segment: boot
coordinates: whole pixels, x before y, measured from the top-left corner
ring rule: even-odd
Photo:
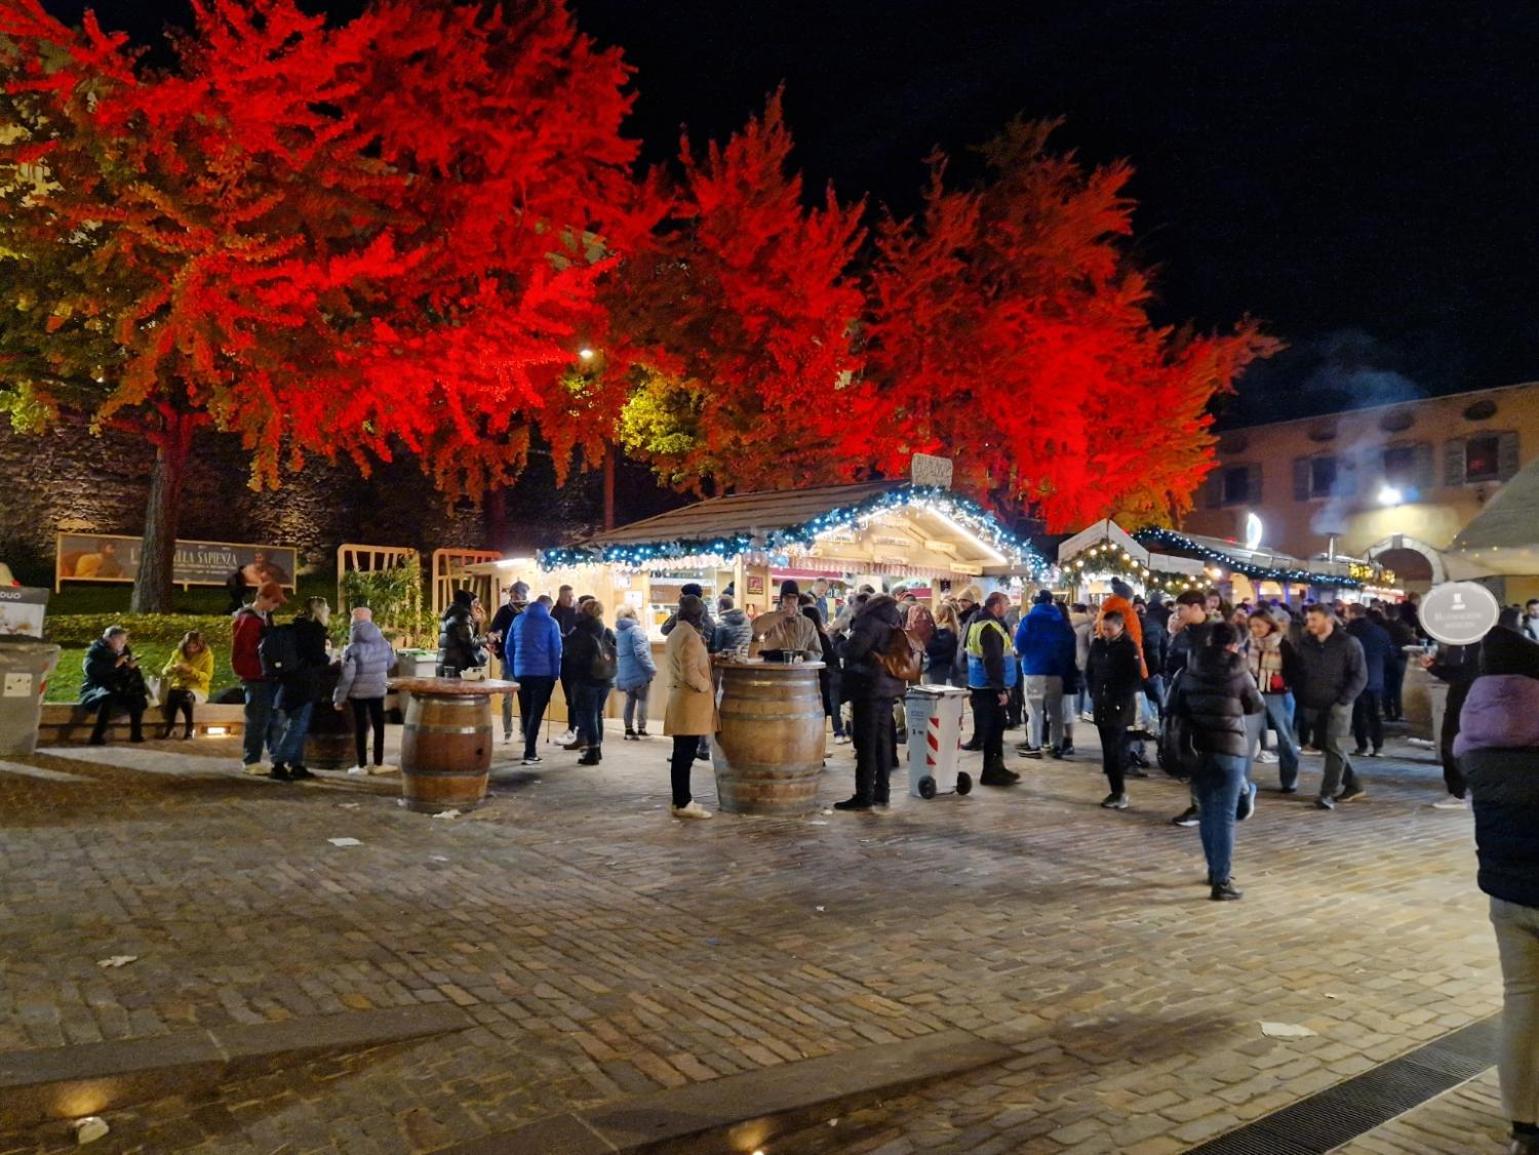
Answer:
[[[578,760],[577,764],[587,766],[598,765],[602,759],[601,749],[598,747],[589,747]]]
[[[852,812],[863,812],[871,810],[872,804],[856,795],[848,799],[834,803],[833,809],[837,811]]]

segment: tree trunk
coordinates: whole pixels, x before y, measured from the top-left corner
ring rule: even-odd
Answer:
[[[603,526],[605,530],[615,529],[616,521],[615,494],[616,484],[616,452],[614,444],[609,444],[606,448],[603,477]]]
[[[488,491],[485,498],[483,508],[485,522],[486,542],[488,548],[502,550],[507,548],[508,527],[506,491],[499,487]]]
[[[130,612],[135,613],[170,613],[172,608],[174,556],[179,523],[181,497],[195,424],[194,418],[186,414],[167,412],[161,432],[154,437],[157,453],[152,473],[139,566],[131,597]]]

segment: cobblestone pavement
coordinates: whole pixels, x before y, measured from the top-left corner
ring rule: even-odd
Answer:
[[[802,1135],[781,1151],[1110,1152],[1164,1155],[1277,1109],[1497,1009],[1500,986],[1484,901],[1475,888],[1470,815],[1429,808],[1442,791],[1436,766],[1400,758],[1365,763],[1370,798],[1324,814],[1307,804],[1320,761],[1306,762],[1304,792],[1290,798],[1263,789],[1259,814],[1242,828],[1235,868],[1243,903],[1209,903],[1196,831],[1169,825],[1186,792],[1163,778],[1132,783],[1133,810],[1107,813],[1093,745],[1072,762],[1024,762],[1020,786],[925,802],[897,795],[890,815],[678,823],[667,816],[666,742],[623,743],[613,734],[598,769],[556,751],[536,773],[499,761],[490,806],[452,821],[404,812],[390,780],[337,777],[293,787],[239,775],[232,741],[47,752],[0,766],[0,1051],[169,1035],[182,1030],[447,1001],[467,1009],[476,1028],[413,1045],[317,1063],[112,1115],[114,1133],[93,1150],[209,1153],[422,1152],[572,1108],[957,1026],[1013,1047],[1018,1057]],[[0,1155],[72,1149],[58,1126],[0,1139]],[[849,748],[835,748],[822,790],[828,803],[849,793]],[[1286,1040],[1262,1037],[1260,1020],[1307,1025],[1316,1035]],[[708,767],[696,774],[701,801],[714,805]],[[96,963],[119,953],[139,959],[117,970]]]

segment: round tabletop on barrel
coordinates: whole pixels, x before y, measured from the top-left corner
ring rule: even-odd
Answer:
[[[390,678],[386,685],[393,690],[403,690],[415,695],[428,696],[486,696],[517,691],[518,685],[515,681],[485,679],[481,680],[429,677]]]
[[[747,660],[730,660],[717,663],[717,667],[725,670],[746,669],[758,672],[764,671],[773,672],[787,672],[799,670],[820,670],[825,668],[825,663],[818,661],[808,661],[793,663],[775,662],[753,659]]]

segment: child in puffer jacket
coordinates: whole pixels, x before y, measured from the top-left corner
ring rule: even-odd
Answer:
[[[1504,982],[1504,1008],[1499,1072],[1504,1108],[1513,1127],[1509,1155],[1539,1155],[1539,646],[1511,627],[1497,626],[1482,641],[1479,670],[1462,710],[1454,752],[1473,798],[1480,886],[1489,896]]]

